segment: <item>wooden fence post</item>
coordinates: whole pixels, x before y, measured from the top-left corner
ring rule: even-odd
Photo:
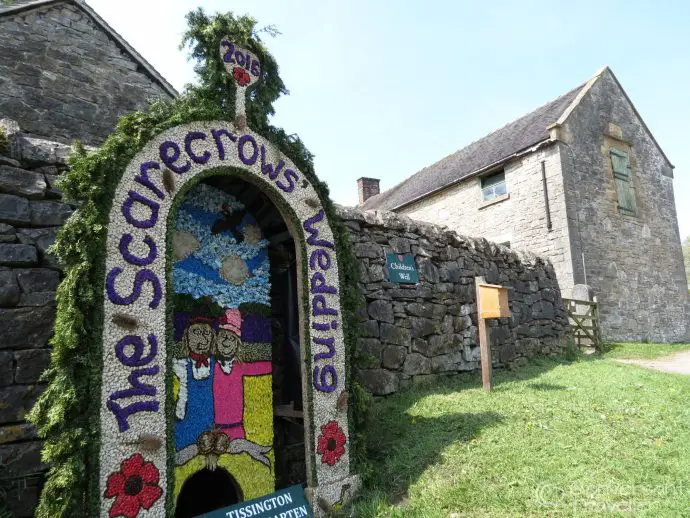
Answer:
[[[475,277],[477,306],[478,328],[482,375],[483,389],[487,392],[491,391],[492,385],[492,367],[491,352],[486,323],[486,319],[482,317],[482,312],[480,290],[480,285],[486,282],[484,277]]]

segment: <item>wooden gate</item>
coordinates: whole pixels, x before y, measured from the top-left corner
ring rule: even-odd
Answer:
[[[592,301],[573,299],[563,299],[568,316],[570,326],[573,332],[576,344],[580,347],[592,347],[597,351],[601,351],[601,333],[598,302],[595,296]]]

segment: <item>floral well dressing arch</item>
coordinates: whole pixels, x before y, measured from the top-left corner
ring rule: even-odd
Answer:
[[[358,479],[350,473],[348,413],[346,402],[346,355],[343,331],[338,264],[333,233],[318,194],[303,174],[266,139],[247,128],[242,129],[226,121],[206,121],[174,127],[153,138],[129,163],[115,191],[108,227],[103,332],[103,355],[100,416],[99,484],[102,516],[164,516],[171,510],[174,461],[169,446],[171,405],[169,378],[172,374],[170,357],[169,280],[169,216],[177,195],[206,174],[228,167],[258,187],[275,202],[294,238],[298,261],[299,305],[307,476],[312,500],[334,504],[356,489]]]

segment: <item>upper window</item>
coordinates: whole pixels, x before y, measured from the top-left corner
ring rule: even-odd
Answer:
[[[507,190],[505,180],[505,174],[503,170],[502,171],[486,176],[481,179],[481,185],[483,200],[485,201],[489,201],[504,195],[507,194]]]
[[[618,148],[613,147],[609,149],[614,179],[616,184],[618,199],[618,206],[621,213],[633,215],[636,214],[636,200],[632,177],[632,170],[628,153]]]

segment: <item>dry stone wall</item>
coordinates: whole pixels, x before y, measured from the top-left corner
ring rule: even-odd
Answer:
[[[361,265],[361,285],[363,296],[361,311],[361,345],[371,363],[362,373],[364,385],[373,395],[384,396],[434,377],[479,369],[479,355],[475,277],[484,276],[487,282],[509,286],[509,302],[513,317],[488,320],[494,367],[523,363],[531,356],[563,354],[567,341],[567,319],[553,265],[527,252],[517,252],[481,239],[467,238],[445,228],[417,221],[389,212],[364,212],[351,208],[340,208],[340,214],[349,230],[355,253]],[[385,264],[385,253],[413,254],[421,281],[415,285],[405,285],[388,282]]]
[[[40,459],[41,442],[37,440],[33,427],[25,421],[25,416],[45,387],[39,380],[50,359],[49,339],[52,334],[55,315],[54,295],[60,279],[58,263],[45,251],[53,242],[58,229],[71,214],[72,208],[61,201],[61,196],[55,185],[56,178],[66,169],[65,160],[70,151],[70,147],[29,137],[16,131],[16,125],[4,119],[0,125],[9,136],[4,149],[0,149],[0,338],[0,458],[4,476],[12,478],[8,500],[16,517],[33,516],[41,481],[41,474],[47,469]]]

